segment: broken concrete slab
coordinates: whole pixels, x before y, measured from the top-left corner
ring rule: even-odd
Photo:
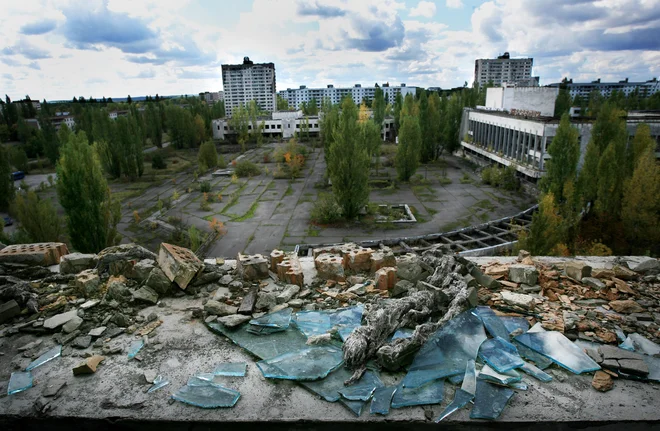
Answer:
[[[147,280],[150,275],[151,271],[156,267],[156,262],[152,259],[143,259],[138,262],[133,266],[130,278],[137,280],[139,282],[143,282]]]
[[[232,294],[228,288],[224,287],[218,287],[214,293],[212,300],[223,302],[226,300],[231,298]]]
[[[509,281],[517,283],[523,283],[531,286],[535,285],[538,279],[538,271],[535,266],[532,265],[517,264],[509,266],[509,276],[508,274]]]
[[[290,284],[285,287],[283,291],[277,295],[276,300],[278,304],[286,303],[290,300],[300,291],[300,287],[294,284]]]
[[[488,289],[493,289],[491,290],[499,289],[501,285],[497,280],[492,277],[488,275],[483,273],[480,269],[475,266],[470,272],[470,275],[476,280],[478,284]]]
[[[252,317],[248,315],[236,314],[224,316],[217,318],[217,321],[228,327],[232,328],[240,325],[252,319]]]
[[[164,272],[160,268],[156,267],[150,271],[144,285],[152,289],[160,295],[167,295],[170,291],[172,286],[172,282]]]
[[[96,254],[86,254],[76,252],[64,255],[60,258],[60,274],[75,274],[85,270],[94,268],[98,262],[98,258]]]
[[[402,296],[407,293],[410,289],[414,287],[414,285],[411,281],[405,280],[400,280],[395,283],[394,287],[390,291],[390,297],[395,298]]]
[[[185,290],[188,285],[197,274],[201,272],[204,266],[197,256],[189,249],[165,243],[161,243],[158,256],[158,263],[161,269],[169,280],[177,284],[180,288]]]
[[[83,336],[79,336],[75,338],[71,344],[73,348],[86,349],[90,345],[92,341],[92,337],[90,335],[87,335]]]
[[[87,310],[99,304],[100,302],[100,300],[88,300],[80,305],[80,308],[83,310]]]
[[[599,291],[605,288],[607,286],[600,279],[592,277],[583,277],[581,281],[582,281],[582,283],[598,291]]]
[[[397,271],[396,276],[400,279],[408,280],[414,283],[419,281],[423,271],[420,263],[420,259],[417,254],[409,253],[396,257],[396,267]]]
[[[11,300],[0,305],[0,324],[4,323],[20,313],[21,309],[16,300]]]
[[[526,309],[533,309],[535,305],[535,300],[532,296],[524,294],[520,294],[505,290],[501,292],[503,301],[509,305],[516,306]]]
[[[31,266],[41,266],[45,267],[57,264],[60,262],[61,257],[69,253],[66,244],[57,242],[49,242],[45,243],[19,244],[7,246],[0,250],[0,263],[10,263],[23,264]]]
[[[147,286],[144,286],[133,292],[132,293],[134,300],[148,303],[156,305],[158,301],[158,294],[151,288]]]
[[[236,262],[236,270],[238,275],[245,281],[255,281],[264,279],[269,277],[269,262],[261,254],[247,255],[239,253]]]
[[[648,272],[651,272],[660,270],[660,260],[653,258],[642,258],[641,261],[632,263],[633,262],[629,262],[630,269],[638,273],[644,274]]]
[[[392,250],[388,247],[384,247],[379,250],[374,251],[371,255],[371,263],[370,272],[374,273],[378,270],[384,267],[396,267],[396,258]]]
[[[238,307],[228,305],[224,303],[213,300],[208,300],[203,309],[209,314],[219,316],[224,316],[237,314],[238,310]]]
[[[577,281],[581,281],[583,277],[591,277],[592,267],[581,261],[570,261],[565,264],[565,272],[567,276]]]
[[[70,310],[70,311],[53,316],[45,320],[43,327],[46,329],[54,329],[58,327],[63,325],[78,316],[76,310]]]
[[[53,397],[57,395],[67,384],[66,379],[62,378],[53,378],[44,383],[44,388],[42,392],[42,396],[47,397]]]
[[[77,365],[72,369],[74,375],[88,374],[95,373],[99,364],[106,358],[103,356],[98,355],[94,355],[86,359]]]
[[[83,319],[77,315],[76,315],[66,322],[62,327],[63,332],[67,333],[71,333],[75,331],[79,328],[83,321]]]
[[[257,300],[255,306],[256,309],[270,309],[278,304],[277,303],[276,294],[272,292],[257,292]]]
[[[240,314],[250,315],[254,309],[257,298],[258,288],[253,288],[246,294],[241,303],[239,307],[238,312]]]
[[[90,330],[88,334],[89,335],[93,337],[100,337],[106,330],[106,326],[101,326]]]

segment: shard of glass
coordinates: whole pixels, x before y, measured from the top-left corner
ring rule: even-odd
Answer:
[[[527,362],[525,362],[523,366],[519,369],[535,378],[543,382],[550,382],[553,377],[546,373],[534,365]]]
[[[358,417],[362,414],[363,409],[366,404],[366,402],[362,401],[356,401],[348,400],[340,397],[339,402],[342,404]]]
[[[500,337],[505,340],[509,340],[510,331],[507,330],[502,320],[494,312],[490,307],[484,306],[478,306],[472,312],[482,320],[483,324],[488,332],[493,337]]]
[[[517,350],[521,357],[534,362],[536,366],[541,369],[545,369],[552,365],[553,361],[545,357],[522,344],[514,340],[512,340],[512,345],[516,346]]]
[[[469,393],[474,394],[476,389],[476,381],[477,377],[475,364],[475,360],[469,360],[466,365],[463,382],[462,383],[461,389]]]
[[[339,392],[343,398],[354,401],[368,401],[376,389],[384,386],[377,374],[372,371],[367,370],[359,380],[354,385],[344,387]]]
[[[291,321],[293,308],[286,308],[276,312],[270,313],[255,319],[249,320],[248,331],[260,335],[266,335],[286,330],[289,326]]]
[[[247,364],[244,362],[239,363],[222,363],[217,365],[212,373],[217,376],[227,376],[242,377],[246,375]]]
[[[477,382],[477,390],[475,396],[474,406],[469,417],[475,419],[488,419],[493,420],[498,418],[515,392],[508,388],[502,386],[494,385],[485,381],[481,380]]]
[[[11,373],[9,383],[7,389],[7,395],[15,394],[27,390],[33,386],[33,377],[31,371],[26,371],[24,372],[17,372]]]
[[[468,393],[461,389],[457,389],[453,400],[445,409],[435,421],[436,423],[442,421],[456,411],[460,409],[466,405],[474,399],[474,394]]]
[[[389,412],[392,398],[397,389],[397,386],[384,386],[386,387],[377,388],[374,393],[370,408],[370,413],[375,414],[387,415]]]
[[[480,319],[468,310],[448,322],[428,339],[417,354],[403,381],[403,386],[413,388],[418,387],[428,382],[464,372],[467,361],[476,358],[480,345],[486,338],[484,327]]]
[[[441,404],[444,394],[444,382],[443,378],[438,380],[435,380],[416,388],[405,388],[400,384],[394,394],[391,405],[394,408],[400,408],[409,406]]]
[[[510,334],[516,330],[521,329],[523,333],[529,331],[530,327],[529,323],[525,317],[500,316],[499,318],[504,325],[508,333]]]
[[[162,377],[162,375],[158,375],[154,380],[152,385],[147,392],[147,393],[151,393],[169,384],[170,382]]]
[[[455,375],[447,377],[447,381],[448,379],[452,384],[456,385],[460,384],[463,380],[464,379],[464,375],[458,374]]]
[[[480,347],[479,352],[479,357],[497,371],[501,373],[522,366],[524,362],[517,352],[516,347],[501,337],[497,336],[497,337],[484,341]]]
[[[411,337],[414,332],[414,329],[406,328],[399,328],[393,335],[391,339],[391,340],[400,339],[406,339]]]
[[[341,397],[339,391],[345,388],[344,382],[352,376],[352,372],[344,367],[341,367],[331,373],[324,379],[313,381],[302,381],[298,383],[327,401],[332,402],[338,401]]]
[[[651,356],[658,355],[660,354],[660,346],[637,333],[631,333],[622,344],[619,345],[620,348]]]
[[[561,333],[552,331],[527,333],[515,337],[516,341],[549,358],[559,365],[574,373],[579,374],[592,371],[600,370],[600,366],[578,347]]]
[[[25,371],[29,371],[34,369],[60,356],[61,356],[62,345],[57,345],[43,354],[39,356],[36,360],[32,361],[25,369]]]
[[[297,330],[293,328],[289,328],[285,331],[278,332],[265,337],[249,333],[245,324],[236,329],[228,328],[221,324],[213,322],[206,325],[213,332],[224,335],[236,344],[257,357],[261,359],[272,358],[286,353],[296,351],[308,347],[306,344],[306,338]]]
[[[360,303],[358,306],[343,308],[332,311],[304,311],[296,313],[294,319],[294,323],[303,334],[307,337],[315,336],[324,334],[336,327],[342,340],[345,340],[355,328],[361,325],[363,311],[363,307]]]
[[[293,380],[315,380],[323,378],[343,364],[343,353],[341,349],[332,345],[330,346],[320,346],[310,347],[300,350],[283,354],[270,359],[260,361],[256,363],[265,378]]]
[[[518,382],[522,379],[521,375],[514,370],[510,370],[504,373],[500,373],[493,369],[488,365],[484,365],[480,372],[478,376],[478,380],[483,380],[506,386],[512,383]]]
[[[233,407],[240,397],[240,393],[231,389],[226,388],[218,384],[202,380],[197,380],[195,385],[188,384],[180,389],[172,395],[172,398],[181,402],[200,407],[205,408]]]
[[[542,322],[538,322],[530,328],[527,332],[530,333],[547,332],[545,328],[544,329],[541,323]]]
[[[129,347],[128,352],[128,358],[131,359],[135,358],[135,357],[144,346],[144,342],[143,338],[138,340],[132,341]]]

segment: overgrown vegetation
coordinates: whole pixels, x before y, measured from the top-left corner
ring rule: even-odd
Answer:
[[[235,166],[235,174],[240,178],[257,176],[261,174],[260,168],[254,163],[248,160],[242,160],[237,162]]]
[[[337,203],[333,195],[328,193],[320,193],[316,202],[311,211],[310,217],[313,222],[320,224],[330,224],[338,222],[342,219],[342,209]]]
[[[520,183],[516,176],[516,170],[511,166],[505,167],[505,168],[497,166],[490,166],[482,169],[481,176],[482,182],[489,185],[511,191],[517,191],[520,187]]]

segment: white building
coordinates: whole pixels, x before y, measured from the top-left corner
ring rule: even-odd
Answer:
[[[495,110],[514,111],[527,111],[526,116],[550,116],[554,115],[555,100],[559,92],[558,88],[540,87],[493,87],[487,89],[486,108]]]
[[[603,97],[610,97],[613,91],[617,90],[627,96],[629,96],[637,90],[640,97],[649,97],[654,94],[660,92],[660,81],[656,78],[643,82],[631,82],[627,79],[617,82],[601,82],[600,79],[590,83],[573,83],[571,79],[566,84],[556,83],[548,85],[551,87],[559,88],[560,86],[565,85],[574,99],[578,95],[584,98],[588,98],[591,92],[595,90],[600,92]]]
[[[243,64],[235,65],[222,65],[222,73],[226,116],[231,117],[233,111],[241,105],[246,105],[254,99],[261,109],[272,112],[276,110],[276,84],[275,67],[273,63],[266,63],[254,64],[248,57],[244,57]]]
[[[203,100],[209,105],[219,102],[224,100],[224,91],[210,92],[206,91],[208,92],[199,93],[200,98]]]
[[[75,118],[67,112],[62,115],[58,115],[50,118],[51,123],[57,131],[61,128],[62,124],[66,124],[70,130],[74,130],[75,124]]]
[[[508,51],[494,59],[479,59],[475,60],[475,69],[474,82],[478,83],[481,87],[491,82],[497,86],[507,83],[522,86],[529,86],[538,85],[539,80],[538,77],[532,77],[533,58],[510,58]]]
[[[290,106],[296,109],[300,108],[302,103],[308,103],[311,99],[315,99],[319,108],[326,97],[334,104],[338,104],[345,96],[350,95],[353,99],[354,103],[358,105],[362,103],[363,99],[373,100],[375,96],[376,87],[363,87],[359,84],[356,84],[352,87],[335,87],[332,85],[328,85],[324,88],[308,88],[305,86],[301,86],[297,89],[288,88],[287,90],[279,92],[279,95],[288,102]],[[417,87],[407,87],[404,82],[399,86],[391,86],[387,83],[380,87],[383,91],[386,102],[393,103],[397,94],[401,94],[403,98],[408,94],[415,95]]]
[[[529,115],[530,112],[522,107],[538,104],[526,101],[520,96],[517,103],[513,103],[508,111],[489,109],[485,107],[478,107],[477,109],[465,108],[461,124],[460,143],[464,154],[476,162],[487,164],[496,164],[504,166],[513,166],[521,176],[530,181],[535,182],[545,174],[545,161],[550,157],[546,152],[557,132],[560,120],[551,116],[539,115]],[[652,136],[660,145],[660,112],[654,111],[629,112],[627,119],[628,134],[632,139],[639,124],[645,123],[650,126]],[[591,138],[594,119],[572,119],[571,123],[578,130],[581,153],[579,165],[582,165],[587,144]],[[546,93],[549,100],[542,104],[546,111],[553,111],[556,94]],[[486,105],[495,105],[497,101],[489,100],[489,96],[497,98],[497,92],[488,92]],[[527,93],[534,99],[540,95]]]

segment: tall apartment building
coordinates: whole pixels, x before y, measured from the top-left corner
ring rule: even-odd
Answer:
[[[276,84],[275,67],[273,63],[253,63],[248,57],[244,57],[243,63],[236,65],[222,65],[222,70],[226,116],[231,117],[234,110],[242,105],[247,105],[251,100],[255,100],[263,110],[272,112],[276,110]]]
[[[589,83],[573,83],[572,79],[565,84],[559,83],[550,84],[549,87],[558,87],[565,85],[574,99],[578,95],[584,98],[588,98],[591,92],[595,90],[600,92],[605,97],[610,97],[615,90],[620,92],[627,96],[637,91],[640,97],[649,97],[654,94],[660,92],[660,81],[656,78],[643,82],[631,82],[627,79],[617,82],[603,82],[599,79]]]
[[[338,104],[346,95],[350,95],[355,103],[359,105],[365,98],[371,100],[375,97],[375,93],[376,87],[363,87],[359,84],[356,84],[352,87],[334,87],[334,85],[329,85],[325,88],[308,88],[305,86],[301,86],[297,89],[288,88],[287,90],[279,92],[280,97],[288,101],[290,107],[298,109],[303,102],[308,103],[311,99],[315,99],[320,109],[322,101],[326,98],[329,98],[333,104]],[[404,97],[408,94],[415,95],[417,87],[407,87],[404,82],[399,86],[391,86],[386,83],[380,87],[383,91],[386,99],[389,103],[393,103],[396,95],[400,93]]]
[[[538,86],[538,77],[532,78],[533,58],[526,58],[512,59],[507,51],[502,55],[497,57],[497,59],[479,59],[475,60],[475,72],[474,81],[481,86],[485,85],[492,81],[493,84],[498,85],[506,83],[522,86]]]

